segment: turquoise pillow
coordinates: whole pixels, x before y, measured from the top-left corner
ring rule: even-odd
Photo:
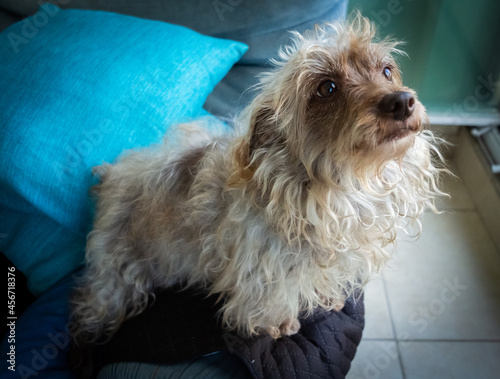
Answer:
[[[105,162],[113,161],[123,150],[159,142],[171,124],[186,121],[204,114],[202,107],[209,93],[248,48],[242,43],[205,36],[180,26],[101,11],[63,10],[46,3],[35,15],[9,27],[0,34],[0,248],[28,277],[30,288],[35,294],[40,294],[74,269],[81,260],[85,236],[91,226],[92,210],[88,194],[89,187],[94,183],[90,168]]]

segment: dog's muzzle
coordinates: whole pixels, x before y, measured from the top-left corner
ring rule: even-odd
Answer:
[[[404,121],[409,118],[412,114],[415,108],[415,99],[411,93],[403,91],[397,91],[386,95],[383,97],[378,106],[380,111],[384,116],[392,118],[397,121]]]

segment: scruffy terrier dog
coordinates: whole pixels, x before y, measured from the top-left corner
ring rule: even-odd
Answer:
[[[244,337],[266,332],[275,338],[295,334],[300,329],[299,316],[312,312],[316,306],[335,311],[342,308],[346,298],[361,288],[389,257],[384,248],[395,241],[397,230],[419,224],[418,219],[428,206],[435,211],[434,200],[442,193],[437,186],[442,158],[437,148],[437,139],[425,128],[429,121],[413,90],[403,86],[394,55],[400,54],[396,42],[386,39],[376,42],[374,26],[358,14],[351,22],[329,24],[303,34],[295,34],[291,45],[283,49],[273,71],[261,78],[258,95],[242,114],[240,133],[212,135],[197,123],[179,126],[178,146],[169,143],[128,153],[115,164],[100,166],[101,183],[97,187],[98,201],[94,229],[89,236],[86,255],[88,265],[84,278],[73,299],[73,319],[79,325],[77,343],[89,343],[111,337],[125,320],[143,311],[156,290],[180,283],[220,295],[222,323]]]

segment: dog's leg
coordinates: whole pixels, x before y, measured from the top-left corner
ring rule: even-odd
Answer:
[[[292,335],[298,332],[300,328],[298,317],[300,309],[300,297],[297,292],[297,284],[286,279],[273,282],[268,282],[264,285],[259,281],[251,279],[260,274],[256,273],[246,280],[234,285],[229,293],[225,296],[226,300],[222,310],[224,324],[230,329],[236,329],[241,335],[248,336],[264,333],[274,338]]]
[[[279,328],[281,335],[289,336],[295,334],[299,331],[300,327],[300,323],[298,319],[290,319],[281,324]]]
[[[75,342],[95,342],[106,337],[110,337],[126,319],[141,312],[147,305],[148,299],[153,289],[155,276],[153,260],[146,257],[143,246],[132,229],[132,223],[131,218],[134,211],[130,205],[131,200],[125,196],[128,190],[123,181],[105,181],[98,187],[99,191],[108,193],[104,200],[100,201],[94,229],[89,235],[86,251],[87,267],[80,284],[76,289],[73,299],[73,320],[77,325],[75,336]]]
[[[76,290],[73,300],[73,320],[77,325],[75,329],[75,341],[84,343],[97,341],[104,336],[109,337],[114,333],[125,320],[143,311],[146,306],[153,288],[153,282],[147,262],[138,262],[132,259],[122,260],[118,259],[110,264],[109,260],[116,257],[107,257],[108,261],[105,267],[95,263],[89,266],[82,283]],[[130,262],[128,266],[124,261]]]

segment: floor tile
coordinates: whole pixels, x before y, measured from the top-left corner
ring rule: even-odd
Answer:
[[[403,365],[405,374],[407,379],[471,379],[475,378],[482,379],[495,379],[499,377],[500,369],[500,342],[495,343],[489,342],[408,342],[400,346]]]
[[[399,353],[397,347],[396,342],[392,341],[383,341],[367,340],[363,339],[360,344],[350,370],[345,379],[403,379],[400,364]]]
[[[384,271],[388,301],[396,331],[396,338],[425,339],[500,339],[500,257],[476,212],[457,212],[453,214],[426,214],[423,235],[415,242],[399,241],[397,251],[389,269]]]
[[[383,281],[381,276],[376,276],[365,288],[364,304],[365,306],[365,328],[363,332],[363,338],[374,339],[395,339],[391,325],[389,310],[385,294]]]

